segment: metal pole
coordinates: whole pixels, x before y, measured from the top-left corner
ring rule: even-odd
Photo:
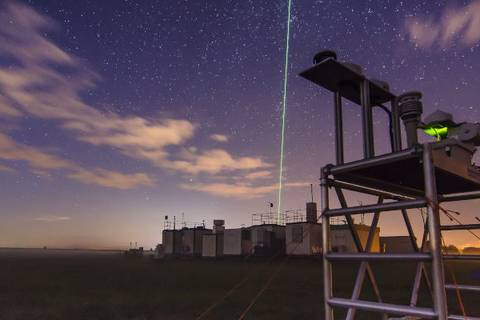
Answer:
[[[400,152],[395,153],[391,153],[379,156],[371,159],[354,161],[342,165],[336,166],[330,168],[330,174],[335,175],[341,174],[347,172],[347,173],[351,170],[357,170],[383,165],[402,160],[410,159],[419,157],[420,155],[421,148],[417,147],[407,149]]]
[[[423,152],[423,161],[425,192],[425,196],[428,202],[427,206],[428,224],[430,243],[430,249],[432,257],[432,271],[433,293],[433,304],[439,320],[446,320],[448,316],[447,309],[444,274],[441,248],[441,241],[439,211],[436,186],[435,175],[432,157],[432,149],[431,144],[425,144]]]
[[[448,231],[465,230],[475,230],[480,229],[480,224],[465,224],[463,225],[444,225],[439,228],[444,231]]]
[[[329,304],[340,307],[347,308],[356,308],[368,311],[379,312],[385,312],[390,314],[394,314],[421,317],[422,319],[427,318],[436,318],[436,314],[432,309],[406,306],[385,303],[371,302],[372,301],[355,300],[340,298],[334,298],[329,300]]]
[[[329,185],[336,187],[340,187],[340,188],[349,190],[376,196],[381,196],[387,199],[391,199],[399,201],[404,200],[410,200],[414,197],[409,197],[376,189],[372,188],[369,188],[350,183],[345,182],[338,180],[329,179]]]
[[[418,299],[418,295],[422,279],[422,274],[433,298],[432,286],[429,279],[426,269],[425,264],[421,262],[417,264],[415,277],[411,295],[410,306],[416,306]],[[419,248],[419,252],[424,252],[428,234],[428,218],[424,225],[424,230],[423,232],[421,244]]]
[[[411,243],[413,248],[415,252],[418,252],[419,250],[416,240],[416,238],[408,215],[407,210],[403,209],[401,211],[406,225]]]
[[[345,207],[333,209],[326,209],[325,214],[331,217],[338,216],[368,213],[378,211],[386,212],[389,211],[394,211],[404,209],[409,209],[425,207],[427,205],[427,201],[423,199],[417,199],[413,200],[405,200],[380,204],[369,205],[349,207],[345,208]]]
[[[476,192],[477,193],[471,193],[456,195],[445,195],[440,198],[440,202],[446,202],[461,201],[466,200],[479,199],[480,197],[480,193]]]
[[[359,270],[358,270],[356,279],[351,299],[355,300],[359,299],[365,278],[365,274],[369,266],[368,262],[362,261]],[[375,212],[372,221],[368,235],[366,245],[364,249],[365,252],[370,252],[373,242],[380,215],[380,212]],[[349,320],[353,320],[355,317],[356,309],[349,307],[346,319]],[[378,298],[379,298],[379,302],[382,302],[379,291],[378,290],[377,285],[373,285],[375,291]],[[383,202],[383,197],[379,197],[378,203]],[[387,315],[383,314],[381,319],[387,319]]]
[[[335,146],[336,150],[336,163],[337,165],[345,163],[344,162],[343,138],[343,131],[342,108],[342,97],[339,91],[337,91],[334,96],[334,100],[335,128],[335,132],[336,142]]]
[[[394,146],[394,150],[392,151],[396,152],[401,151],[402,147],[401,132],[400,119],[398,111],[397,99],[396,97],[391,101],[392,119],[392,126],[393,134]]]
[[[368,79],[364,79],[361,83],[360,94],[361,92],[362,116],[362,129],[364,149],[364,159],[370,158],[374,156],[374,151],[373,128],[373,122],[372,109],[370,99],[370,90],[369,83]]]
[[[461,254],[457,255],[445,255],[444,254],[443,259],[448,260],[475,260],[479,261],[480,259],[480,255],[470,255]]]
[[[376,262],[385,261],[431,261],[432,258],[430,254],[426,253],[393,253],[389,254],[377,253],[329,253],[326,258],[330,261],[378,261]],[[467,255],[464,256],[467,257]]]
[[[329,207],[329,202],[328,185],[327,174],[325,168],[321,172],[320,186],[321,188],[321,209],[322,213],[321,217],[322,225],[322,242],[323,264],[324,293],[325,320],[332,320],[334,319],[332,307],[328,304],[328,300],[333,296],[331,263],[326,258],[331,249],[330,236],[330,221],[329,217],[323,214]]]
[[[480,292],[480,286],[468,285],[449,284],[446,284],[446,289],[451,290],[458,290],[473,291]]]
[[[360,239],[354,225],[354,222],[351,216],[347,214],[345,214],[345,218],[350,231],[354,242],[358,252],[362,252],[363,251],[363,247],[361,243]],[[335,186],[335,190],[339,201],[342,208],[348,208],[348,206],[344,195],[341,189]]]

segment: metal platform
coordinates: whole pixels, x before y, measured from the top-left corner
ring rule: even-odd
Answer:
[[[330,168],[330,173],[333,175],[334,179],[354,184],[366,185],[386,191],[411,196],[422,196],[424,193],[424,178],[422,160],[422,148],[419,146],[414,148],[408,149],[403,151],[361,160],[342,165],[335,166]],[[437,192],[442,195],[480,191],[480,182],[474,177],[467,175],[461,166],[456,171],[456,164],[454,160],[444,159],[437,161],[434,152],[433,159]],[[445,161],[450,161],[451,165],[446,164]]]
[[[475,229],[480,229],[480,224],[462,225],[440,225],[439,203],[443,201],[455,201],[480,199],[480,192],[480,183],[470,177],[465,177],[465,171],[455,171],[456,166],[445,165],[443,157],[437,166],[434,158],[435,152],[433,143],[385,155],[334,166],[330,165],[323,168],[321,181],[322,199],[322,212],[325,297],[326,319],[333,320],[333,307],[348,308],[347,320],[355,319],[356,310],[365,310],[381,313],[384,320],[391,314],[418,316],[423,318],[450,319],[460,319],[453,315],[449,315],[447,309],[446,290],[456,290],[479,292],[480,287],[467,284],[445,284],[443,261],[452,260],[479,260],[480,256],[442,254],[441,231],[457,231]],[[386,304],[382,299],[375,275],[369,264],[382,261],[400,262],[409,261],[417,263],[417,268],[412,288],[410,306]],[[382,253],[372,253],[373,230],[377,227],[380,215],[398,211],[402,214],[412,245],[413,252],[404,254]],[[374,213],[366,245],[362,245],[354,228],[350,228],[358,252],[350,253],[335,253],[330,250],[330,221],[332,217],[344,216],[349,226],[353,225],[353,214]],[[332,268],[334,263],[343,261],[350,262],[361,262],[357,275],[351,299],[342,299],[335,296],[333,290]],[[427,217],[419,246],[407,210],[415,208],[427,208]],[[378,204],[348,206],[343,189],[379,196]],[[426,283],[432,295],[433,309],[420,308],[417,305],[419,292],[422,281]],[[377,298],[376,302],[359,300],[364,282],[368,276]],[[340,203],[340,208],[329,208],[329,188],[334,189]],[[477,319],[472,316],[466,319]],[[431,272],[426,271],[431,267]]]

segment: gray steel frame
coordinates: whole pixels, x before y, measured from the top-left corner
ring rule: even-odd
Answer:
[[[452,226],[440,226],[439,202],[458,201],[480,198],[480,193],[459,194],[440,197],[437,194],[431,144],[425,144],[423,150],[417,149],[422,155],[425,189],[424,197],[386,192],[365,186],[357,185],[336,180],[330,176],[340,168],[349,167],[353,169],[352,164],[343,164],[339,161],[339,166],[325,166],[321,172],[321,184],[323,245],[325,320],[334,320],[333,307],[348,308],[346,319],[350,320],[354,319],[356,310],[366,310],[380,313],[383,319],[387,319],[389,314],[417,316],[444,320],[459,317],[454,315],[448,315],[446,291],[454,289],[470,291],[480,291],[480,287],[465,285],[445,284],[443,260],[452,259],[477,260],[480,256],[442,255],[441,231],[477,229],[480,225]],[[417,261],[417,268],[412,287],[410,306],[389,304],[383,302],[375,276],[370,266],[371,261],[407,261]],[[400,210],[403,217],[414,252],[405,254],[371,253],[371,249],[375,230],[382,212]],[[332,263],[336,261],[361,261],[352,293],[351,299],[334,298],[333,289]],[[345,216],[358,253],[331,253],[330,232],[330,217]],[[427,207],[427,217],[420,247],[417,243],[407,209]],[[365,247],[361,243],[353,224],[352,214],[373,213],[373,218]],[[378,196],[378,204],[366,205],[349,207],[342,190],[350,190],[371,195]],[[417,308],[418,294],[423,280],[432,293],[433,308]],[[377,302],[359,300],[361,290],[366,276],[369,280],[376,296]],[[329,188],[333,188],[341,206],[337,209],[331,209],[329,205]],[[379,164],[378,159],[368,159],[358,162],[359,166],[371,165],[370,161]],[[411,151],[397,153],[395,157],[411,157]],[[384,157],[385,162],[391,161],[391,157]],[[428,253],[426,251],[427,242],[429,244]],[[384,203],[384,198],[391,201]],[[429,262],[429,269],[424,262]]]
[[[452,289],[452,284],[445,285],[443,260],[450,259],[458,260],[463,259],[480,260],[480,256],[465,256],[451,255],[443,256],[441,252],[441,231],[468,230],[455,226],[441,226],[439,216],[439,203],[444,202],[480,199],[480,193],[457,194],[441,196],[437,192],[431,146],[427,144],[423,148],[419,145],[403,150],[399,107],[397,99],[388,89],[383,89],[385,94],[381,103],[390,102],[391,128],[391,153],[375,158],[372,108],[378,104],[377,97],[369,91],[376,90],[371,81],[362,75],[350,70],[350,74],[344,74],[348,68],[338,62],[339,73],[346,79],[337,79],[338,83],[333,84],[320,77],[313,69],[324,63],[331,71],[333,58],[329,58],[300,74],[304,77],[334,93],[335,141],[336,166],[329,165],[321,169],[321,212],[323,249],[325,316],[325,320],[334,320],[333,307],[342,307],[348,309],[347,319],[354,319],[356,309],[380,312],[384,319],[390,314],[411,315],[425,318],[450,319],[464,319],[460,316],[447,314],[446,290]],[[383,302],[373,273],[369,263],[377,260],[412,260],[418,262],[411,295],[410,306],[388,304]],[[329,178],[353,169],[361,169],[419,156],[423,159],[423,169],[425,190],[419,190],[382,181],[375,181],[367,179],[359,180],[354,184]],[[378,254],[370,252],[374,234],[381,212],[401,210],[414,251],[410,254]],[[343,97],[361,105],[363,149],[363,160],[345,163],[344,154],[342,107]],[[337,260],[361,261],[351,299],[340,299],[333,296],[332,262]],[[358,253],[344,254],[331,253],[330,232],[330,217],[345,216]],[[418,246],[408,214],[406,209],[427,207],[427,217],[420,247]],[[365,248],[364,249],[355,230],[351,214],[374,213]],[[349,190],[379,197],[378,203],[373,205],[349,207],[341,190]],[[432,293],[433,308],[417,308],[418,292],[423,279]],[[358,299],[367,274],[376,295],[377,302],[363,301]],[[329,209],[329,190],[333,186],[342,208]],[[344,84],[357,86],[359,95],[352,100],[352,94]],[[471,286],[461,285],[454,288],[462,290],[477,291]],[[425,261],[430,261],[432,279],[429,278]],[[429,238],[429,253],[426,253],[427,237]],[[379,190],[382,186],[395,192]],[[326,72],[321,77],[330,77]],[[383,200],[393,200],[388,203]],[[478,227],[471,225],[470,229]]]

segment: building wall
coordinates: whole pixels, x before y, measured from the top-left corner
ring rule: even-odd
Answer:
[[[339,252],[357,252],[357,250],[350,231],[347,225],[333,225],[331,232],[331,239],[332,251]],[[368,237],[370,226],[357,224],[355,226],[356,230],[363,248],[365,248]],[[374,235],[372,246],[370,252],[380,252],[380,229],[376,228]]]
[[[322,229],[321,224],[311,223],[295,223],[291,224],[286,224],[286,251],[287,255],[308,255],[319,254],[321,253],[322,239]]]
[[[171,230],[163,230],[162,235],[162,242],[164,249],[164,253],[167,254],[173,254],[173,231]]]
[[[194,235],[195,237],[194,256],[195,255],[201,256],[202,252],[202,240],[204,235],[212,234],[212,230],[206,229],[195,229]]]
[[[382,237],[381,236],[380,241],[382,252],[391,253],[405,253],[414,252],[411,241],[409,236],[392,236],[390,237]]]
[[[252,246],[251,237],[249,234],[250,230],[243,228],[239,228],[235,229],[225,229],[223,236],[223,243],[224,247],[223,249],[224,255],[243,255],[251,253]]]
[[[202,236],[205,234],[211,234],[212,231],[208,229],[202,229],[197,229],[166,230],[163,231],[163,244],[165,247],[165,254],[168,255],[174,254],[179,255],[196,255],[200,256],[202,253]]]
[[[194,246],[196,245],[195,240],[195,234],[194,230],[190,229],[182,229],[182,253],[185,255],[193,255],[194,253]]]
[[[218,257],[223,255],[224,237],[223,233],[218,233],[214,234],[204,234],[202,238],[202,257]]]
[[[224,254],[224,236],[223,232],[219,233],[216,233],[216,252],[217,256],[223,256]]]
[[[251,232],[252,247],[253,247],[255,254],[268,255],[277,253],[285,248],[285,226],[269,224],[263,225],[255,225],[250,228]]]
[[[182,234],[180,230],[163,230],[162,235],[164,249],[164,253],[167,255],[176,254],[180,254],[182,251]]]
[[[202,239],[202,257],[216,257],[217,255],[217,238],[215,234],[211,234],[213,235],[204,235]]]
[[[241,255],[241,229],[226,229],[224,232],[224,254],[227,255]]]
[[[358,224],[355,227],[359,236],[363,248],[365,248],[367,242],[369,230],[370,230],[370,226],[366,225]],[[371,250],[369,251],[374,252],[380,252],[380,228],[377,227],[374,234]]]

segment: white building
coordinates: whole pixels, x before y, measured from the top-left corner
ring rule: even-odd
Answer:
[[[223,242],[224,244],[223,251],[224,255],[247,255],[252,253],[252,248],[251,233],[248,228],[239,228],[235,229],[224,229],[224,238]]]
[[[163,241],[164,251],[165,255],[183,255],[200,256],[202,253],[202,239],[203,235],[212,233],[212,230],[201,227],[196,227],[194,228],[184,228],[180,230],[163,230]]]

